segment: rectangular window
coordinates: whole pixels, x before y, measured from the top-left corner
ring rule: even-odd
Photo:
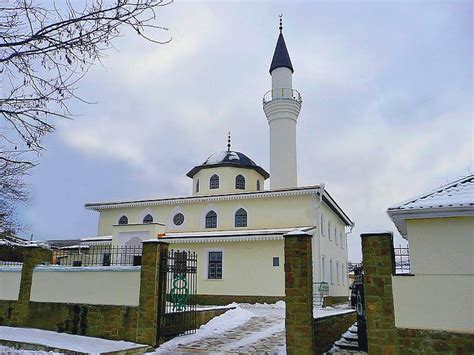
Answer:
[[[331,259],[329,263],[330,268],[329,273],[330,271],[330,282],[331,284],[335,283],[333,281],[333,260]]]
[[[322,233],[323,236],[325,236],[324,220],[324,216],[325,215],[321,214],[320,223],[320,229]]]
[[[275,267],[279,266],[279,257],[273,257],[273,266]]]
[[[334,231],[335,240],[335,244],[338,245],[339,243],[338,244],[338,239],[337,226],[335,226]]]
[[[336,274],[337,284],[340,284],[340,279],[339,266],[339,262],[336,262]]]
[[[208,257],[209,257],[208,266],[208,279],[222,279],[222,252],[209,252]]]
[[[321,271],[322,269],[321,281],[327,282],[325,281],[327,281],[326,272],[326,268],[325,263],[326,259],[325,256],[322,256],[322,264]]]
[[[342,284],[345,285],[345,277],[346,279],[345,270],[345,266],[343,263],[341,266],[341,272]]]
[[[344,249],[345,240],[344,235],[344,231],[342,230],[341,229],[340,234],[341,248]]]
[[[332,240],[331,231],[331,222],[332,221],[328,220],[328,234],[329,240]]]

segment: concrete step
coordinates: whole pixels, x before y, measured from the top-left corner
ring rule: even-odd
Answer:
[[[342,338],[348,341],[357,342],[358,342],[358,338],[357,334],[355,334],[351,332],[347,332],[343,334]]]
[[[336,340],[335,345],[339,348],[345,350],[350,350],[355,351],[359,350],[358,342],[349,341],[343,340],[345,339],[341,339],[337,341]]]

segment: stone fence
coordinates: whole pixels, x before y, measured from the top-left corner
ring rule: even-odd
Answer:
[[[163,311],[166,299],[163,273],[160,272],[161,256],[168,251],[168,243],[152,240],[143,243],[141,266],[96,268],[67,267],[47,266],[52,260],[51,251],[37,246],[23,249],[23,266],[7,267],[0,274],[0,325],[37,328],[42,329],[119,340],[125,340],[155,346],[160,342],[159,324],[163,322],[165,315]],[[214,316],[223,313],[225,310],[200,313],[197,318],[197,327]]]

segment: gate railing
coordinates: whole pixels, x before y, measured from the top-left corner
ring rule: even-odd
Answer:
[[[411,271],[409,247],[402,247],[400,244],[399,247],[394,247],[395,267],[395,274],[409,274]]]
[[[318,307],[322,307],[324,302],[324,297],[328,296],[329,294],[329,284],[326,282],[314,282],[313,285],[313,306]]]
[[[167,337],[193,333],[196,331],[197,317],[196,311],[197,289],[197,256],[195,252],[171,250],[162,255],[162,265],[161,270],[166,283],[166,297],[164,311],[164,315],[160,329],[160,335]]]

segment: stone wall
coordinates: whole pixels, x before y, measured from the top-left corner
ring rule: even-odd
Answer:
[[[429,330],[401,328],[396,328],[395,323],[392,277],[394,270],[393,233],[386,232],[361,234],[364,272],[365,312],[366,310],[369,353],[378,354],[474,354],[474,334]],[[444,301],[440,299],[440,304]],[[436,312],[436,308],[431,311]]]
[[[347,331],[350,326],[356,322],[356,314],[355,311],[351,313],[332,315],[321,318],[314,319],[314,354],[322,354],[330,349],[335,341],[339,340],[343,334]]]
[[[474,354],[474,334],[466,334],[438,331],[397,328],[397,334],[399,338],[399,354],[419,354],[422,348],[424,354]]]

